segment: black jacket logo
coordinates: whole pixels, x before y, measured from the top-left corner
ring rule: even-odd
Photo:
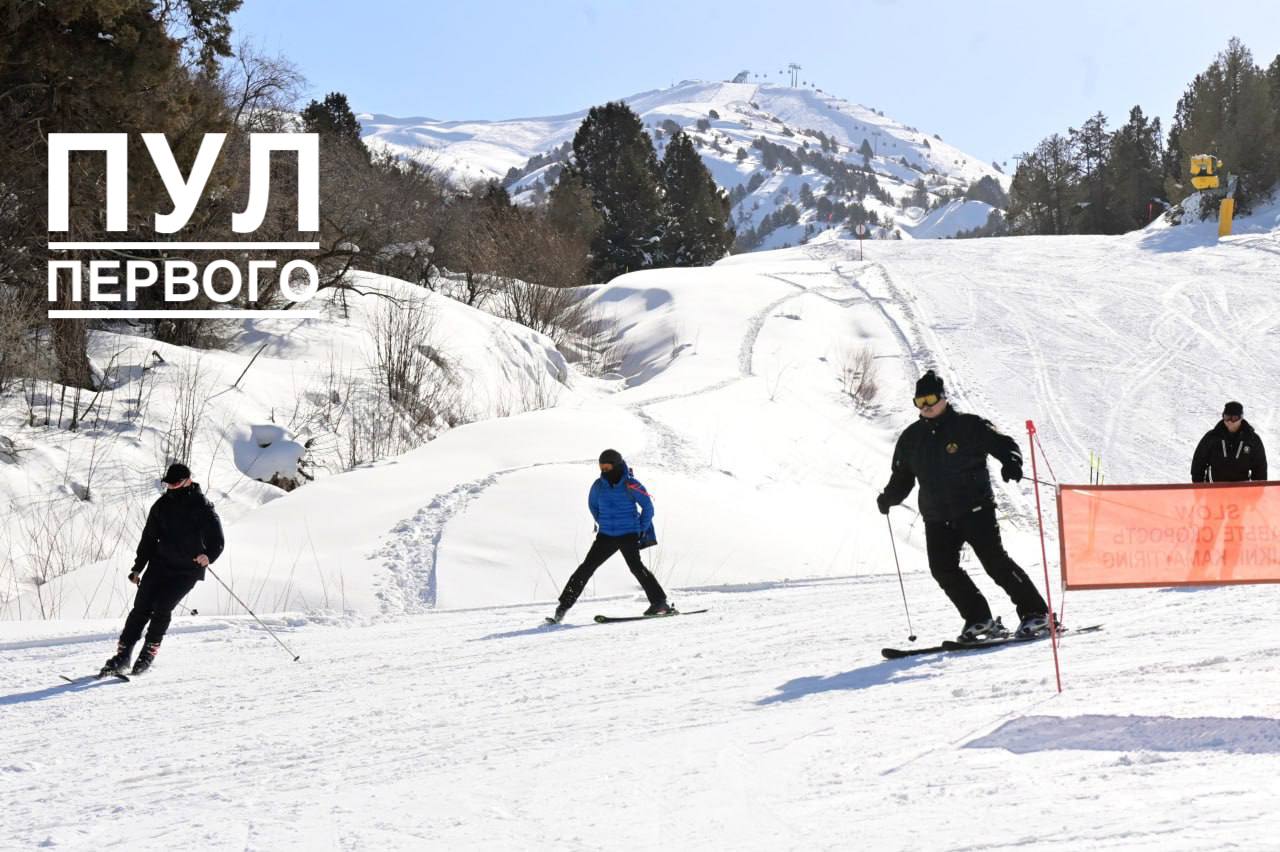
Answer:
[[[945,447],[947,454],[954,454],[958,451],[959,447],[957,443],[953,442],[949,442]]]

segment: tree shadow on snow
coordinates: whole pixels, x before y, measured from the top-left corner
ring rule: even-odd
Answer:
[[[1257,717],[1222,718],[1218,717],[1179,718],[1160,716],[1083,715],[1075,717],[1031,716],[1014,719],[987,735],[966,743],[965,748],[1002,748],[1017,754],[1056,750],[1137,751],[1160,752],[1197,752],[1208,751],[1253,754],[1280,754],[1280,719]]]
[[[886,661],[830,676],[809,676],[793,679],[779,686],[777,694],[765,697],[755,702],[757,706],[764,706],[798,699],[823,692],[843,690],[855,690],[894,683],[933,678],[934,674],[899,674],[909,669],[930,662],[924,659],[909,658],[898,660]]]
[[[70,683],[64,683],[38,690],[4,696],[0,696],[0,706],[38,701],[56,697],[63,694],[104,686],[111,683],[121,683],[116,678],[105,678],[100,680],[93,680]]]

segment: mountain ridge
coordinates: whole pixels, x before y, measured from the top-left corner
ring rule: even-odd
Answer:
[[[814,89],[767,84],[685,80],[668,88],[647,90],[621,99],[639,114],[660,155],[674,126],[692,137],[713,177],[726,193],[735,193],[733,218],[740,235],[750,230],[758,240],[749,248],[773,248],[803,242],[825,228],[853,224],[865,212],[845,213],[854,202],[876,217],[869,222],[873,236],[911,236],[931,211],[963,199],[963,194],[978,181],[988,177],[1004,192],[1010,180],[1000,170],[931,135],[866,106]],[[588,109],[558,115],[494,120],[447,120],[360,113],[364,139],[371,148],[422,161],[458,185],[500,179],[519,203],[538,203],[554,183],[573,137]],[[846,187],[822,172],[851,170],[876,180]],[[758,144],[760,139],[804,161],[780,164]],[[960,227],[938,229],[935,216],[917,236],[953,236]],[[812,197],[828,195],[835,209],[819,209]],[[951,217],[971,226],[975,216]],[[799,193],[806,182],[811,188],[802,200]]]

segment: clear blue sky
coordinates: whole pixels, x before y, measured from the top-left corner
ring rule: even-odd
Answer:
[[[738,71],[769,72],[775,82],[790,61],[803,65],[801,77],[836,95],[871,106],[987,160],[1005,160],[1101,110],[1115,127],[1136,103],[1167,125],[1181,91],[1236,34],[1264,67],[1280,52],[1280,1],[1234,0],[1213,3],[1160,0],[1053,2],[1049,0],[872,0],[789,2],[670,0],[546,0],[473,2],[445,0],[248,0],[233,20],[236,39],[247,37],[266,52],[285,54],[308,77],[311,98],[342,90],[356,111],[450,119],[489,119],[562,114],[685,79],[728,79]]]

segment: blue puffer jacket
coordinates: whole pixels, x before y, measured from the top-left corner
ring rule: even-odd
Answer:
[[[589,492],[588,506],[602,534],[616,536],[636,533],[651,532],[654,513],[654,506],[651,498],[641,483],[632,476],[625,462],[622,466],[622,476],[617,485],[610,483],[602,473],[592,485]]]

